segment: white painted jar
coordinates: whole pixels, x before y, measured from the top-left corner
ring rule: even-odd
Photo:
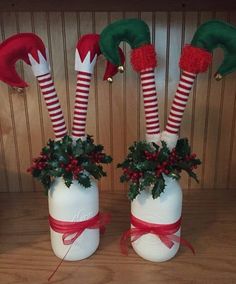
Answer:
[[[49,213],[54,219],[62,221],[67,221],[71,222],[74,221],[78,222],[87,220],[97,215],[99,211],[99,196],[97,184],[95,180],[91,179],[91,188],[86,188],[79,184],[75,179],[69,189],[65,184],[63,178],[57,178],[50,188],[48,195]],[[81,260],[90,256],[95,252],[99,245],[100,237],[99,229],[87,229],[76,239],[72,245],[64,245],[62,238],[62,234],[56,232],[50,228],[51,242],[52,249],[57,257],[62,258],[66,255],[65,260],[72,261]],[[66,254],[70,246],[71,247],[67,255]]]
[[[131,203],[131,211],[132,215],[141,220],[147,222],[157,224],[169,224],[174,223],[179,220],[181,216],[182,208],[182,191],[178,181],[168,177],[164,177],[166,186],[163,193],[156,199],[152,199],[151,190],[149,189],[142,191]],[[132,243],[133,248],[138,255],[147,260],[155,262],[161,262],[166,261],[170,259],[175,256],[179,248],[179,243],[174,242],[173,248],[168,248],[156,235],[150,234],[145,234],[138,239]],[[175,233],[176,236],[180,236],[181,228]]]

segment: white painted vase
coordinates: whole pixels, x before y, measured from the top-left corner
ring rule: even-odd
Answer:
[[[179,220],[181,216],[182,208],[182,191],[178,181],[168,177],[164,177],[166,186],[164,192],[157,199],[153,199],[151,193],[150,189],[145,190],[140,193],[131,203],[131,211],[132,215],[141,220],[146,222],[158,224],[169,224],[174,223]],[[170,259],[175,256],[179,248],[179,243],[175,242],[172,248],[168,248],[156,235],[151,234],[147,234],[142,236],[138,239],[132,243],[133,248],[138,255],[147,260],[155,262],[161,262],[166,261]],[[180,236],[181,228],[175,233],[176,236]]]
[[[73,182],[69,189],[64,183],[63,178],[57,178],[50,188],[48,195],[49,213],[54,219],[62,221],[84,221],[93,217],[99,213],[99,196],[97,184],[92,178],[91,180],[91,188],[86,188],[80,185],[77,180]],[[98,247],[100,239],[99,229],[86,229],[75,241],[72,245],[63,245],[62,234],[56,232],[50,228],[51,241],[52,249],[57,257],[62,258],[66,255],[65,260],[72,261],[81,260],[90,256],[95,252]],[[66,254],[70,246],[71,247],[67,255]]]

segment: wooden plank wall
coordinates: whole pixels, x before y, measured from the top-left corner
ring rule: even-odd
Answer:
[[[236,24],[236,12],[142,12],[95,12],[4,12],[0,13],[0,41],[18,32],[35,32],[43,39],[49,50],[51,64],[56,87],[62,104],[67,125],[71,129],[76,78],[74,67],[74,55],[76,42],[80,35],[93,32],[99,33],[108,23],[121,18],[139,17],[146,21],[150,28],[153,42],[157,47],[159,65],[156,74],[162,128],[166,122],[167,116],[180,74],[178,64],[181,48],[185,42],[189,42],[197,26],[208,19],[217,18]],[[222,51],[216,49],[212,66],[207,73],[199,75],[190,98],[181,129],[181,136],[189,137],[194,151],[198,153],[204,164],[197,170],[201,182],[197,184],[184,176],[181,183],[185,189],[236,188],[236,133],[235,129],[236,109],[236,77],[235,73],[228,76],[219,83],[214,80],[213,75],[217,67],[222,60]],[[7,191],[12,192],[41,190],[41,186],[26,173],[26,169],[30,164],[33,156],[37,156],[41,148],[53,134],[47,112],[36,82],[29,67],[19,62],[17,69],[21,75],[30,85],[21,96],[0,82],[0,96],[1,100],[0,117],[0,191]],[[128,146],[135,140],[143,139],[145,134],[143,106],[138,75],[133,72],[129,62],[130,46],[123,45],[127,60],[126,73],[117,75],[112,86],[102,80],[105,65],[105,61],[102,57],[98,59],[90,93],[87,131],[94,136],[96,141],[105,145],[106,151],[112,155],[114,159],[113,164],[106,167],[109,176],[100,182],[101,190],[125,190],[124,186],[119,183],[120,170],[116,169],[116,164],[124,158]]]

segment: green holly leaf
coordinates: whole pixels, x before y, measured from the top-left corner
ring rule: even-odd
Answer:
[[[63,176],[63,177],[65,183],[68,188],[70,187],[73,181],[73,174],[70,172],[65,172]]]
[[[128,199],[132,201],[133,200],[134,200],[139,193],[139,187],[137,183],[131,183],[129,187],[128,195]]]
[[[56,156],[56,157],[60,163],[62,163],[67,164],[69,160],[67,153],[63,152],[61,152],[54,155]]]
[[[36,169],[34,169],[32,173],[33,177],[38,178],[40,176],[41,172],[40,170]]]
[[[150,161],[147,160],[137,163],[136,168],[138,171],[143,171],[148,170],[151,166],[153,169],[153,164],[155,168],[155,166],[153,162],[148,162]]]
[[[170,154],[170,151],[165,142],[162,141],[163,148],[161,148],[161,150],[159,152],[158,158],[158,162],[161,163],[167,160]]]
[[[72,183],[72,179],[67,178],[69,179],[64,179],[65,184],[69,189],[70,187],[71,186],[73,182]]]
[[[95,146],[95,151],[98,152],[102,152],[104,150],[104,146],[100,144],[99,144]]]
[[[78,182],[83,186],[86,188],[87,188],[91,186],[91,182],[89,176],[85,174],[81,173],[82,174],[79,174],[78,178]]]
[[[101,162],[107,164],[112,162],[112,158],[113,157],[106,155],[101,159]]]
[[[129,180],[129,179],[126,175],[122,175],[121,177],[120,175],[120,182],[123,183]]]
[[[192,171],[188,171],[189,176],[193,178],[198,184],[199,182],[199,181],[197,177],[196,173],[195,173]]]
[[[152,144],[155,149],[155,151],[159,151],[160,148],[156,143],[152,142]],[[166,143],[163,141],[162,141],[162,142]]]
[[[158,179],[154,185],[152,191],[152,195],[153,199],[155,199],[159,197],[160,195],[164,190],[165,186],[165,182],[163,177],[162,177]]]
[[[59,166],[59,162],[57,160],[53,160],[48,162],[48,166],[51,168],[58,168]]]
[[[178,180],[180,179],[180,174],[176,172],[172,172],[167,176],[172,178]]]
[[[71,137],[67,135],[65,136],[64,136],[62,140],[62,144],[66,145],[67,146],[71,144],[72,144],[73,141]]]
[[[191,149],[188,142],[188,139],[184,138],[185,139],[179,139],[177,142],[176,148],[176,152],[182,157],[185,157],[186,155],[190,155],[191,151]]]
[[[144,176],[141,182],[142,186],[147,187],[148,187],[155,183],[156,181],[156,176],[151,172],[146,172],[144,175]]]

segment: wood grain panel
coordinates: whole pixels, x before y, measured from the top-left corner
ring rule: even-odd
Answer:
[[[19,148],[23,145],[19,145],[19,139],[22,141],[23,136],[26,141],[25,147],[29,147],[28,140],[26,139],[27,135],[26,131],[25,115],[24,100],[23,96],[15,93],[12,88],[8,88],[8,100],[9,100],[6,104],[6,108],[10,108],[7,114],[8,118],[4,116],[5,120],[11,118],[11,130],[9,127],[9,130],[12,134],[4,136],[8,140],[5,148],[8,173],[9,185],[11,191],[22,191],[22,178],[21,171],[25,173],[25,169],[24,171],[21,167],[20,160],[20,155]],[[4,37],[6,38],[16,33],[17,33],[17,29],[16,16],[14,13],[4,13],[2,16],[3,21],[4,33]],[[5,125],[3,125],[3,134],[9,126],[5,129]],[[17,71],[20,73],[19,63],[17,66]],[[22,131],[25,136],[20,135],[19,131]],[[3,93],[3,97],[7,95]],[[5,107],[0,109],[5,109]]]
[[[211,66],[210,69],[206,72],[198,75],[195,84],[195,89],[196,93],[195,98],[195,115],[193,119],[193,123],[192,144],[193,150],[197,153],[201,160],[203,160],[205,153],[204,149],[205,141],[205,127],[206,115],[208,108],[208,92],[210,88],[209,82],[211,82]],[[205,164],[202,164],[196,171],[200,180],[199,184],[193,181],[191,184],[191,188],[200,189],[203,183],[203,177]],[[212,18],[212,12],[205,12],[198,15],[198,25]]]
[[[227,131],[227,133],[224,132],[222,135],[223,141],[227,139],[227,146],[229,150],[229,154],[228,163],[224,171],[227,175],[227,179],[226,181],[227,187],[232,188],[233,188],[236,183],[236,177],[235,173],[236,165],[236,139],[235,135],[236,131],[235,127],[236,123],[236,95],[235,76],[236,75],[232,74],[232,84],[234,85],[229,84],[229,86],[233,86],[231,90],[233,93],[234,98],[230,100],[231,104],[230,104],[229,108],[232,109],[231,117],[228,117],[227,121],[226,124],[226,128],[225,125],[223,131]],[[229,19],[232,24],[236,25],[236,12],[234,11],[230,13],[229,14]],[[227,104],[228,100],[229,99],[225,99],[225,104]],[[229,137],[229,133],[230,135],[230,142],[226,137]],[[227,114],[225,115],[229,116],[226,108],[225,110]],[[231,128],[228,128],[228,124],[230,125],[231,122]],[[227,136],[225,137],[224,138],[224,133]],[[221,145],[225,148],[227,147],[225,146]]]
[[[1,148],[0,157],[0,170],[1,190],[2,192],[10,190],[9,189],[9,183],[8,179],[9,177],[8,162],[8,158],[6,161],[6,150],[7,152],[6,145],[6,140],[8,135],[8,141],[14,142],[13,141],[13,137],[12,132],[13,134],[12,122],[10,112],[9,102],[8,95],[8,89],[7,85],[0,82],[0,92],[2,95],[1,99],[2,105],[3,103],[5,107],[0,109],[0,136],[1,134],[0,141]],[[0,25],[1,31],[0,35],[0,39],[2,42],[5,38],[4,28],[3,21],[3,16],[4,15],[0,14],[0,20],[1,18]],[[15,150],[13,147],[13,154],[15,157],[15,153],[14,150]]]
[[[178,65],[181,49],[184,43],[189,43],[197,26],[209,19],[214,18],[225,19],[236,25],[236,11],[211,12],[118,12],[26,12],[2,12],[0,16],[1,24],[0,41],[18,32],[34,32],[42,38],[49,50],[49,56],[56,87],[63,109],[67,125],[71,132],[76,82],[76,73],[74,69],[75,48],[78,38],[83,34],[95,32],[99,33],[108,23],[121,18],[137,17],[143,19],[150,27],[152,42],[156,45],[158,56],[158,67],[156,71],[156,82],[158,93],[161,128],[164,128],[170,107],[179,79],[180,71]],[[228,76],[218,83],[214,80],[213,75],[223,58],[222,50],[217,49],[214,53],[212,66],[207,72],[198,76],[190,96],[184,116],[180,134],[189,138],[193,149],[203,161],[203,165],[197,170],[200,180],[200,184],[190,181],[188,177],[184,176],[181,182],[183,188],[195,189],[206,188],[235,188],[236,184],[236,121],[236,94],[235,73]],[[145,134],[145,124],[142,94],[140,86],[139,75],[133,71],[130,62],[130,48],[129,44],[121,43],[126,57],[125,73],[116,75],[112,85],[102,81],[106,63],[104,57],[100,56],[96,65],[90,89],[87,125],[87,132],[93,135],[96,142],[104,144],[107,153],[111,154],[114,159],[113,164],[106,167],[108,177],[101,181],[100,186],[102,190],[123,191],[126,187],[118,181],[121,171],[116,168],[117,163],[123,160],[129,146],[136,140],[143,139]],[[23,63],[17,63],[17,69],[21,75],[29,84],[23,95],[18,95],[4,84],[0,82],[0,93],[2,106],[0,112],[0,178],[1,182],[0,191],[25,191],[42,190],[41,186],[26,173],[26,169],[34,156],[38,155],[42,146],[53,134],[52,128],[44,101],[30,67]]]
[[[98,61],[97,66],[96,93],[97,99],[96,104],[97,102],[97,118],[96,116],[98,129],[97,136],[97,142],[103,144],[106,152],[112,155],[112,149],[113,139],[111,129],[112,126],[111,121],[111,113],[110,109],[112,105],[111,101],[112,101],[110,92],[110,88],[109,83],[103,80],[103,78],[105,67],[102,61]],[[95,32],[99,34],[102,30],[108,23],[108,13],[103,12],[99,13],[94,13],[94,20]],[[113,184],[113,165],[105,165],[105,169],[109,177],[103,178],[100,183],[102,188],[105,190],[112,190]]]
[[[222,106],[222,97],[224,90],[225,83],[225,79],[219,82],[213,79],[213,75],[216,71],[218,67],[221,63],[223,58],[223,51],[218,49],[214,52],[213,57],[212,70],[211,74],[210,83],[209,97],[208,104],[209,102],[208,109],[207,117],[205,132],[206,136],[205,137],[206,141],[205,146],[205,156],[203,162],[205,165],[205,169],[203,177],[203,187],[207,188],[210,187],[215,187],[215,175],[216,167],[218,162],[217,159],[217,155],[219,143],[219,138],[221,129],[219,123],[220,123]],[[226,13],[217,13],[214,17],[224,20],[228,19]]]
[[[158,98],[159,110],[160,126],[163,131],[164,127],[167,115],[165,104],[166,99],[167,95],[167,82],[166,78],[168,77],[168,70],[169,48],[169,24],[168,20],[169,14],[162,12],[158,12],[154,14],[153,24],[154,26],[154,35],[153,43],[155,44],[157,52],[158,67],[156,69],[156,85]]]

